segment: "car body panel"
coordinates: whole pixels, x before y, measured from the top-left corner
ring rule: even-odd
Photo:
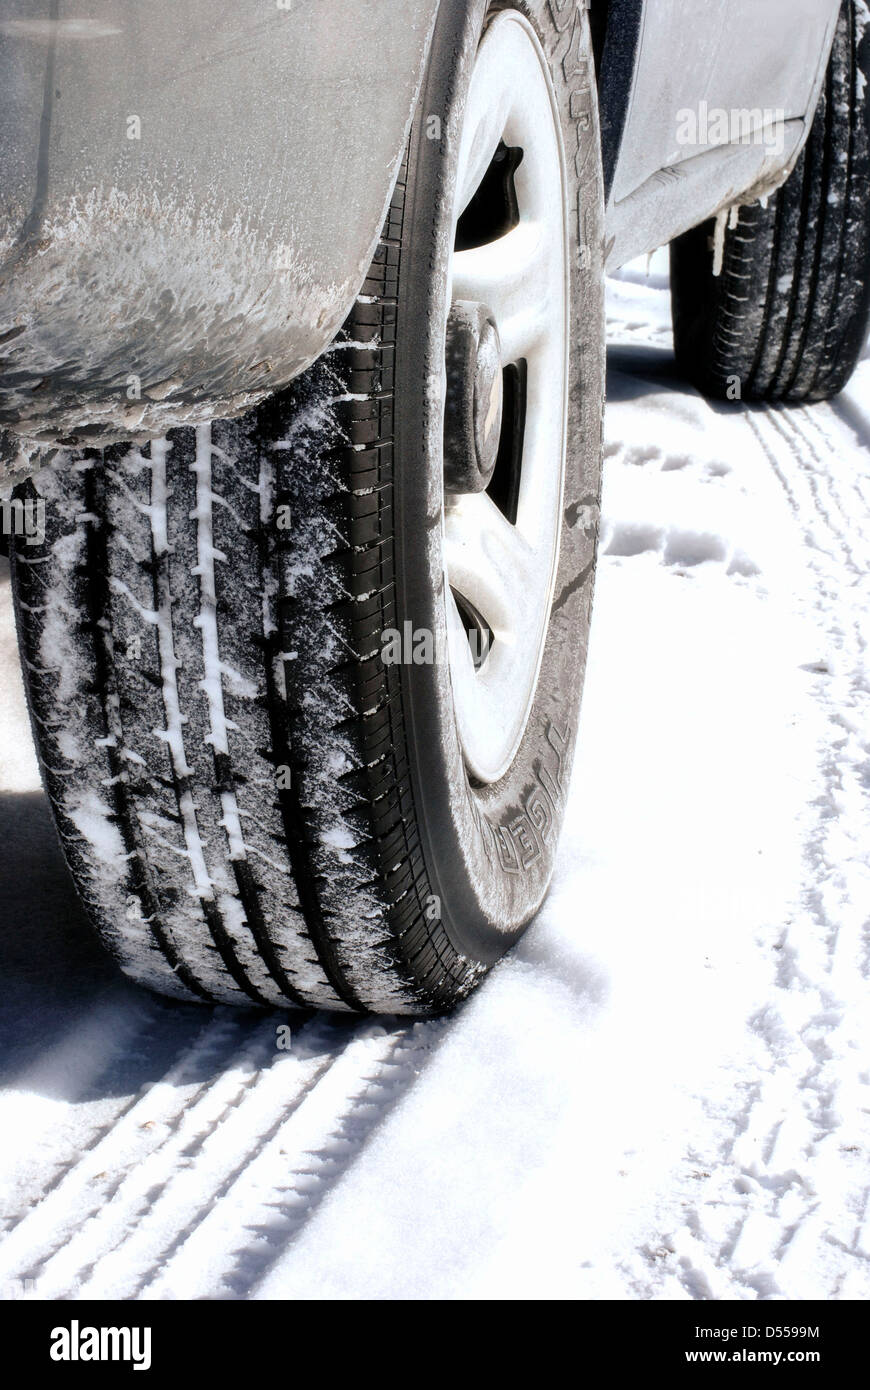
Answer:
[[[238,413],[295,377],[328,345],[348,311],[367,271],[403,152],[440,0],[222,0],[0,0],[0,481],[20,464],[21,452],[59,444],[96,445],[161,436],[169,426]],[[609,269],[660,244],[742,198],[777,185],[792,167],[807,134],[826,64],[840,0],[590,0],[598,42]],[[750,140],[701,149],[677,140],[679,113],[701,105],[782,109],[781,149]],[[566,0],[551,0],[563,21]]]
[[[293,377],[321,352],[336,333],[368,270],[406,140],[439,0],[403,0],[400,13],[389,0],[305,0],[282,8],[271,0],[147,0],[2,0],[0,7],[0,424],[35,439],[72,438],[85,445],[161,434],[168,424],[237,412]]]
[[[609,208],[606,268],[613,270],[646,253],[651,252],[717,212],[775,188],[781,180],[784,165],[795,162],[804,143],[807,126],[800,119],[785,124],[782,133],[782,157],[773,162],[755,145],[729,144],[712,156],[708,153],[696,155],[656,174],[632,194]]]
[[[608,193],[608,268],[661,245],[744,196],[772,190],[788,175],[808,135],[832,43],[841,0],[612,0],[601,74],[605,163]],[[730,131],[744,138],[718,141],[710,115],[727,112]],[[698,113],[697,133],[709,136],[707,141],[684,140],[686,112]]]

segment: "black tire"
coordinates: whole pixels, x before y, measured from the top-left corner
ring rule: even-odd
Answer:
[[[597,536],[603,388],[602,192],[593,67],[587,16],[573,4],[524,4],[549,58],[561,112],[571,183],[572,332],[568,467],[555,598],[534,705],[519,753],[500,783],[474,787],[459,755],[446,665],[385,665],[380,640],[387,629],[444,627],[444,584],[440,558],[440,416],[434,394],[446,269],[445,236],[465,90],[488,8],[479,1],[443,4],[418,115],[377,254],[355,309],[335,346],[286,392],[243,420],[172,433],[166,445],[74,455],[37,480],[48,507],[45,546],[19,547],[13,563],[21,646],[45,780],[72,872],[103,939],[129,976],[176,997],[420,1015],[442,1011],[464,996],[513,943],[537,910],[549,885],[568,784],[585,662]],[[433,112],[441,119],[441,139],[431,140]]]
[[[854,371],[867,336],[870,295],[870,34],[854,0],[844,0],[825,86],[807,145],[787,183],[767,203],[741,207],[736,225],[726,231],[721,276],[713,277],[713,223],[706,224],[677,239],[670,249],[675,352],[680,370],[706,394],[716,398],[800,403],[831,399],[843,389]]]

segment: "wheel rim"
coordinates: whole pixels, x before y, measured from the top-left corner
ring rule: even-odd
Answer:
[[[443,527],[449,663],[458,733],[467,770],[480,783],[497,782],[511,766],[528,724],[545,644],[558,559],[566,449],[569,295],[566,174],[559,115],[545,56],[532,26],[517,12],[503,12],[493,20],[482,39],[468,95],[458,166],[448,304],[484,304],[499,333],[502,373],[501,429],[495,473],[485,491],[444,493]]]

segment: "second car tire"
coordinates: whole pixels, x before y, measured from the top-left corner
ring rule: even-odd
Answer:
[[[727,400],[746,399],[797,403],[827,400],[839,393],[852,375],[867,337],[870,308],[870,37],[863,0],[843,0],[825,87],[807,144],[786,184],[766,201],[740,207],[724,231],[721,274],[714,274],[714,223],[703,224],[677,239],[670,249],[675,350],[679,367],[705,394]]]

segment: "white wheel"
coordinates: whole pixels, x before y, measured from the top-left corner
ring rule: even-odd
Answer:
[[[517,11],[506,11],[491,22],[481,44],[467,100],[456,187],[455,222],[457,230],[474,199],[499,197],[504,186],[496,167],[506,165],[513,208],[509,226],[493,239],[466,247],[457,235],[450,272],[450,298],[454,303],[483,306],[495,328],[500,354],[477,392],[478,433],[494,435],[486,420],[501,420],[500,436],[491,443],[487,487],[445,487],[444,538],[450,667],[458,730],[468,770],[479,783],[494,783],[508,771],[523,738],[538,679],[557,566],[565,467],[570,289],[568,268],[567,183],[560,117],[546,56],[531,24]],[[449,382],[447,432],[452,429]]]

